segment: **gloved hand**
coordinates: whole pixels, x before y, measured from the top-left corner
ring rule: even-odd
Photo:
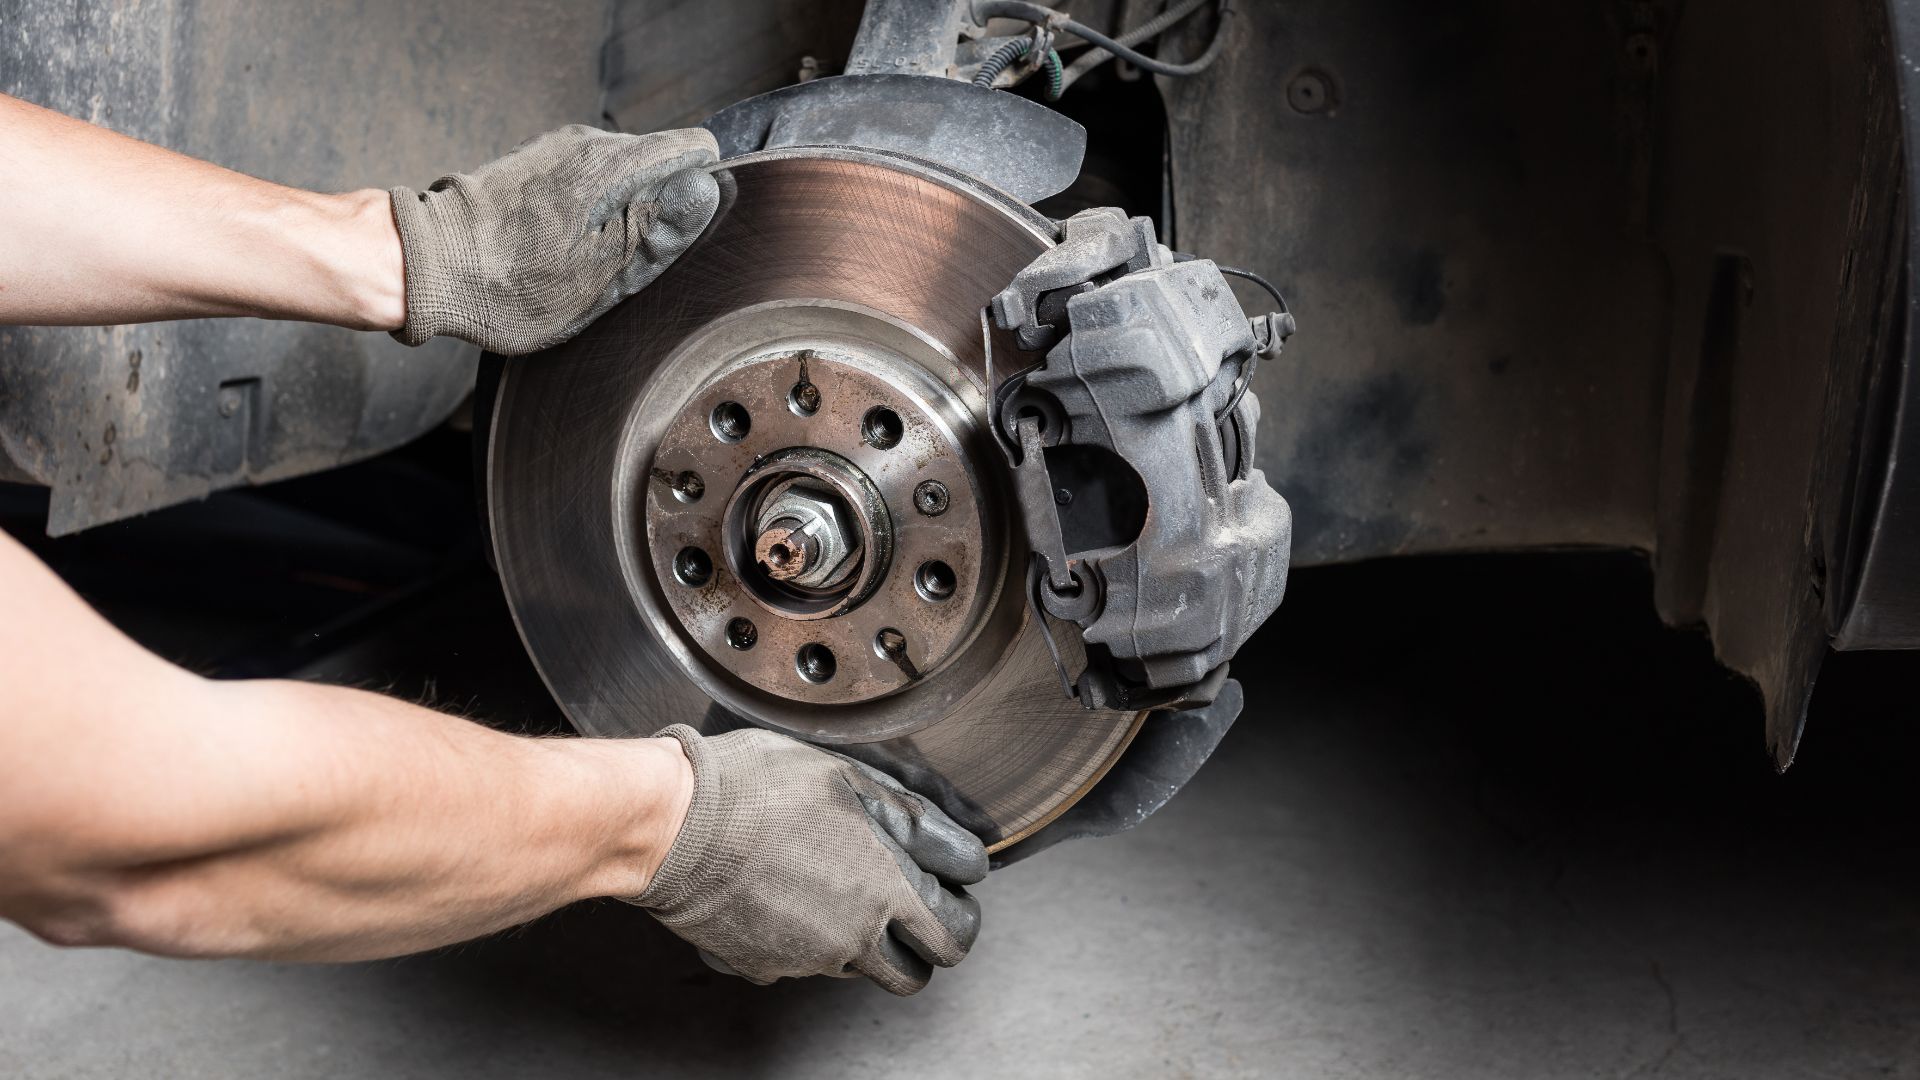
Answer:
[[[741,976],[763,985],[788,976],[864,974],[892,993],[909,995],[926,986],[935,964],[951,967],[965,957],[980,929],[979,903],[959,887],[985,878],[989,859],[982,844],[927,800],[864,764],[761,729],[746,729],[708,738],[681,724],[661,732],[680,741],[694,770],[694,794],[680,833],[646,892],[630,901],[651,910],[662,923]]]
[[[472,173],[445,176],[423,192],[397,187],[390,192],[405,262],[406,320],[394,337],[415,346],[439,334],[461,338],[503,355],[521,355],[560,343],[657,277],[705,228],[720,201],[717,183],[706,169],[719,159],[713,136],[698,128],[630,136],[574,124],[539,136]]]

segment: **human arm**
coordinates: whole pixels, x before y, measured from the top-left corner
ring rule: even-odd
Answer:
[[[387,193],[373,189],[330,195],[299,190],[236,173],[0,94],[0,324],[89,325],[219,316],[296,319],[370,330],[397,330],[405,320],[404,267]]]
[[[392,955],[476,936],[587,896],[630,897],[749,978],[861,971],[903,994],[966,954],[978,925],[978,908],[956,888],[986,874],[985,849],[928,802],[858,764],[761,731],[616,742],[518,739],[372,694],[289,682],[209,682],[167,665],[113,630],[15,542],[0,538],[0,914],[63,944],[116,944],[165,954],[333,960]],[[240,313],[390,327],[355,304],[325,250],[365,254],[365,239],[303,237],[322,225],[298,212],[337,199],[260,183],[0,97],[0,180],[24,199],[0,203],[0,322],[79,323]],[[719,204],[712,137],[696,130],[627,137],[578,127],[547,133],[474,172],[380,194],[401,247],[405,302],[396,334],[413,344],[444,332],[511,354],[560,341],[649,281],[696,238]],[[126,214],[120,187],[145,185],[120,225],[65,233],[70,190],[87,191]],[[180,265],[159,261],[178,244],[194,254]]]
[[[513,926],[582,897],[639,895],[672,844],[692,791],[692,771],[672,740],[527,739],[368,692],[291,682],[204,680],[156,658],[112,628],[16,542],[0,534],[0,816],[0,913],[61,944],[117,945],[170,955],[346,960],[413,952]]]
[[[978,930],[978,906],[957,887],[985,876],[986,850],[930,804],[863,766],[758,729],[703,739],[686,728],[645,740],[526,739],[365,691],[284,681],[207,681],[164,662],[116,631],[11,537],[0,537],[0,914],[59,944],[121,946],[170,955],[342,961],[415,952],[512,926],[584,897],[628,897],[748,978],[864,972],[898,994],[919,989],[936,965],[963,959]]]
[[[719,205],[718,185],[706,169],[718,159],[712,136],[697,129],[628,136],[575,125],[540,135],[471,173],[446,176],[422,192],[404,188],[320,194],[258,180],[0,94],[0,324],[87,325],[217,316],[293,319],[393,332],[412,345],[447,334],[511,356],[563,341],[654,278],[698,236]]]

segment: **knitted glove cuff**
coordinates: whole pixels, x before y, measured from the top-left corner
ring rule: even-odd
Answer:
[[[492,321],[484,290],[474,287],[482,278],[478,241],[473,229],[473,218],[456,177],[444,180],[445,190],[421,192],[399,186],[390,190],[393,214],[403,249],[406,316],[402,327],[391,334],[406,345],[417,346],[440,334],[483,341]]]
[[[693,769],[694,789],[683,824],[668,853],[645,892],[630,902],[655,911],[671,910],[705,894],[711,886],[713,876],[709,853],[722,833],[722,800],[715,796],[719,779],[713,750],[693,727],[675,724],[657,733],[655,737],[670,737],[679,742]]]

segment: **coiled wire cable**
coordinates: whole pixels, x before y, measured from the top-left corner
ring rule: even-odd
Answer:
[[[972,80],[972,85],[985,89],[991,89],[995,81],[1005,69],[1030,51],[1032,43],[1029,39],[1022,38],[1007,42],[994,51],[980,66]],[[1066,86],[1062,62],[1056,51],[1050,48],[1043,64],[1049,79],[1047,100],[1058,100]]]

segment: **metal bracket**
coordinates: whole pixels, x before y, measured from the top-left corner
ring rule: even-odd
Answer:
[[[1077,177],[1085,154],[1086,132],[1081,125],[1035,101],[945,78],[901,73],[825,77],[771,91],[721,110],[700,125],[713,134],[725,159],[764,149],[794,146],[855,146],[908,155],[983,182],[1028,205],[1066,189]]]
[[[1017,420],[1022,459],[1015,466],[1016,489],[1031,548],[1045,570],[1046,586],[1054,593],[1076,594],[1081,591],[1077,580],[1070,570],[1059,518],[1054,510],[1054,489],[1045,461],[1040,419],[1029,414]]]

